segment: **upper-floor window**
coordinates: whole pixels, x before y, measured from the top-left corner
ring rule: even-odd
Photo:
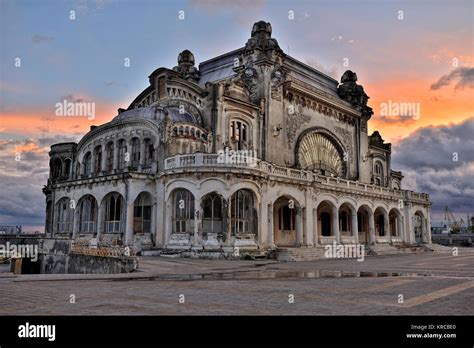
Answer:
[[[140,142],[138,138],[133,138],[131,141],[131,152],[132,150],[131,157],[131,166],[133,169],[137,169],[140,161]]]
[[[154,155],[154,149],[153,144],[150,139],[148,139],[148,138],[144,140],[145,144],[145,150],[144,165],[148,166],[152,164],[153,159]]]
[[[114,151],[114,146],[113,142],[109,142],[106,148],[106,171],[109,173],[111,173],[113,169]]]
[[[102,148],[101,146],[97,146],[94,151],[95,151],[94,164],[94,171],[95,173],[99,173],[101,171],[102,155]]]
[[[118,169],[123,170],[125,167],[127,147],[124,139],[120,139],[118,143]]]
[[[89,151],[84,157],[84,174],[87,176],[91,174],[91,154]]]
[[[235,145],[235,149],[238,150],[242,150],[246,149],[248,140],[248,132],[249,128],[247,124],[243,121],[233,120],[230,124],[230,136],[231,142]]]
[[[383,186],[383,167],[381,163],[377,161],[374,165],[374,184],[378,186]]]

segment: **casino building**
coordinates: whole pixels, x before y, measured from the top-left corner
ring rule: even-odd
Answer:
[[[262,21],[255,23],[245,46],[196,65],[194,55],[187,49],[178,55],[178,65],[171,69],[160,67],[150,74],[148,87],[139,94],[126,109],[118,109],[118,114],[108,123],[92,127],[78,143],[59,143],[50,147],[50,176],[44,190],[46,197],[46,232],[50,237],[80,240],[94,240],[103,245],[134,245],[139,251],[154,250],[185,252],[196,254],[208,252],[229,253],[238,249],[263,253],[276,248],[317,248],[329,243],[363,243],[373,248],[402,246],[431,243],[430,228],[430,203],[428,195],[402,189],[402,173],[391,168],[391,147],[377,131],[369,136],[367,124],[373,113],[367,103],[369,99],[354,72],[346,71],[338,81],[284,53],[271,35],[271,24]]]

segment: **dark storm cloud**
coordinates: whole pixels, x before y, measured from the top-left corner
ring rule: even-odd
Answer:
[[[430,86],[431,90],[437,90],[443,87],[448,85],[457,80],[455,87],[455,89],[462,89],[465,87],[474,88],[474,67],[459,67],[448,74],[444,75],[435,83]]]
[[[443,169],[455,170],[465,163],[474,163],[474,118],[471,118],[457,125],[421,128],[398,144],[394,148],[394,161],[399,165],[409,168],[423,169],[423,168],[440,170]],[[455,160],[457,153],[457,161]]]
[[[4,140],[0,141],[0,173],[0,191],[2,196],[0,200],[0,224],[15,225],[44,225],[45,198],[42,192],[42,187],[46,184],[49,172],[49,156],[50,146],[56,143],[74,141],[78,138],[61,135],[52,135],[35,139],[11,140]],[[20,151],[20,160],[15,160],[15,153],[18,149],[24,149]]]
[[[402,170],[405,177],[403,183],[404,188],[428,193],[433,203],[433,212],[439,219],[445,206],[448,205],[451,210],[457,213],[474,213],[474,136],[474,118],[471,118],[457,125],[422,128],[403,140],[394,147],[392,169],[397,170]]]

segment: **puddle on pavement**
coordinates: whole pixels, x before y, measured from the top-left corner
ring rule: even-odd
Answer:
[[[208,273],[204,274],[182,275],[175,274],[169,275],[163,275],[141,278],[119,278],[112,280],[115,281],[140,280],[144,281],[151,280],[180,281],[209,280],[245,280],[268,279],[281,279],[304,278],[350,278],[369,277],[373,278],[390,277],[421,277],[432,276],[432,274],[426,272],[422,273],[406,272],[375,272],[353,271],[342,271],[326,270],[306,271],[268,270],[264,271],[224,272]]]

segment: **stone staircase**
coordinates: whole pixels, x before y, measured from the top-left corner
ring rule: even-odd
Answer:
[[[384,244],[366,245],[366,248],[370,250],[370,255],[375,255],[379,256],[384,255],[403,254],[418,253],[426,252],[427,250],[424,246],[403,244]]]
[[[302,261],[310,261],[317,260],[325,258],[325,250],[323,246],[320,246],[315,248],[290,248],[292,247],[284,248],[277,248],[275,252],[276,258],[279,261],[285,262]]]

